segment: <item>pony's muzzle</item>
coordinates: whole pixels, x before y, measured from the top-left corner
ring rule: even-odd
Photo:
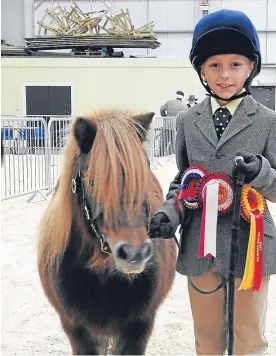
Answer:
[[[116,245],[113,252],[114,260],[115,258],[117,268],[124,273],[141,273],[145,269],[145,265],[148,260],[153,256],[154,252],[154,246],[153,242],[148,238],[144,243],[137,248],[134,247],[130,244],[126,242],[121,242]]]

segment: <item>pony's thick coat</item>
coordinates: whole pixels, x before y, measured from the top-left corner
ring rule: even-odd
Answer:
[[[160,207],[163,201],[161,187],[150,170],[147,157],[142,147],[142,142],[145,138],[145,134],[153,115],[141,115],[134,118],[129,112],[119,111],[104,111],[80,120],[96,133],[91,150],[87,155],[80,155],[80,138],[76,139],[77,120],[73,129],[74,134],[70,139],[64,152],[64,166],[60,178],[58,187],[41,222],[38,253],[39,272],[44,290],[48,298],[59,314],[63,327],[71,342],[73,353],[100,353],[101,338],[108,335],[115,338],[116,353],[127,353],[131,354],[144,353],[146,345],[152,329],[156,310],[167,294],[172,284],[175,272],[176,254],[173,240],[166,241],[162,240],[155,242],[155,254],[148,263],[144,272],[135,276],[128,276],[116,270],[113,258],[102,253],[99,242],[88,228],[77,200],[72,193],[71,184],[79,169],[85,171],[84,178],[86,193],[94,197],[98,205],[104,205],[104,225],[100,228],[111,238],[128,240],[130,244],[136,239],[142,243],[146,237],[146,227],[136,229],[130,224],[122,228],[115,222],[122,208],[127,216],[134,216],[140,212],[146,198],[150,201],[153,213]]]

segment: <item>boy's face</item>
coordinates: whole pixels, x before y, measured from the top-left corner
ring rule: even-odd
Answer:
[[[207,82],[209,86],[213,93],[214,93],[222,98],[229,98],[238,93],[242,90],[244,83],[251,73],[254,67],[254,63],[247,58],[241,55],[235,54],[220,54],[208,58],[204,63],[201,69],[201,77],[203,81]]]

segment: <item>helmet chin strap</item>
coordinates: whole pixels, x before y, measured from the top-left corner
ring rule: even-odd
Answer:
[[[206,95],[222,101],[229,102],[237,99],[242,98],[248,95],[251,95],[251,92],[250,87],[253,80],[255,76],[255,74],[257,70],[259,59],[257,56],[254,65],[254,67],[250,75],[246,80],[243,87],[245,88],[245,91],[239,94],[236,94],[232,96],[229,98],[223,98],[219,96],[212,92],[208,84],[202,80],[200,71],[197,71],[201,82],[204,87],[208,93]]]
[[[244,85],[245,91],[237,95],[236,94],[232,96],[229,98],[223,98],[219,96],[212,92],[208,84],[205,84],[201,78],[201,82],[204,87],[208,93],[206,95],[214,98],[220,100],[227,102],[229,102],[237,99],[242,98],[248,95],[251,95],[251,91],[250,91],[249,87]]]

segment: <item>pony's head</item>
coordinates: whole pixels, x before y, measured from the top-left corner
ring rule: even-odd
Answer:
[[[156,191],[156,181],[150,170],[149,161],[143,147],[154,113],[135,116],[126,111],[103,111],[89,117],[77,118],[73,126],[72,136],[67,145],[67,152],[65,156],[65,174],[61,174],[59,186],[54,199],[61,202],[63,199],[62,208],[66,219],[74,219],[74,211],[77,210],[79,215],[84,221],[89,233],[89,239],[99,246],[99,241],[104,245],[102,250],[112,255],[116,268],[123,273],[141,273],[154,253],[154,246],[148,235],[148,220],[150,212],[150,200],[149,195]],[[67,225],[67,236],[62,244],[63,252],[68,242],[69,229]],[[103,256],[108,257],[104,252],[99,251]],[[70,206],[75,208],[67,210]],[[59,220],[59,225],[63,223]]]
[[[132,117],[129,113],[112,111],[103,113],[92,119],[78,118],[74,126],[73,132],[79,148],[79,153],[76,164],[81,183],[83,186],[82,199],[86,201],[85,212],[85,218],[92,228],[92,232],[100,239],[103,246],[113,256],[117,268],[125,273],[137,273],[144,270],[146,262],[151,258],[154,251],[154,245],[147,235],[148,221],[150,210],[150,205],[147,194],[150,184],[150,175],[148,159],[142,147],[142,143],[146,137],[146,132],[152,120],[154,113]]]

